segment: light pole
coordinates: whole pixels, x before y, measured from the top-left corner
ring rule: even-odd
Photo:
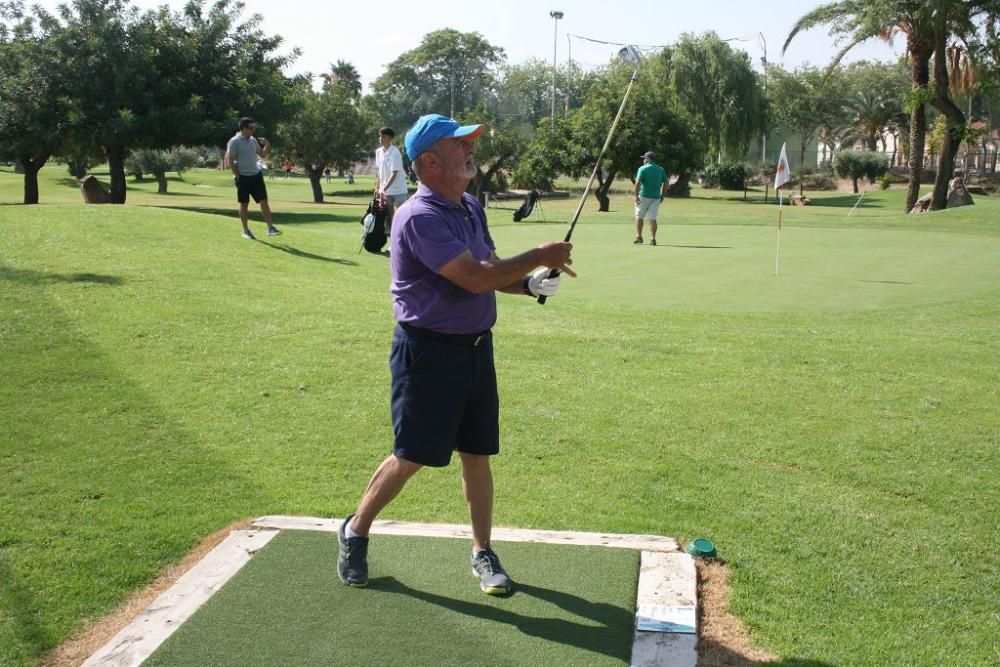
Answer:
[[[761,60],[763,71],[763,88],[765,103],[767,100],[767,55],[766,40],[760,31],[758,35],[761,41],[763,55]],[[762,163],[766,163],[766,151],[767,129],[765,123],[762,133]]]
[[[549,14],[554,20],[553,64],[551,100],[551,124],[554,129],[555,123],[556,86],[557,58],[557,47],[558,21],[564,17],[563,11],[553,10]]]

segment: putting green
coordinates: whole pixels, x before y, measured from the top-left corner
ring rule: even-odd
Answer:
[[[632,224],[579,225],[574,233],[574,266],[581,277],[565,282],[559,297],[645,307],[659,307],[701,312],[811,312],[865,310],[935,304],[958,300],[1000,287],[1000,238],[927,231],[786,227],[781,231],[780,275],[775,276],[777,233],[775,227],[660,224],[657,247],[632,245]],[[565,228],[549,224],[498,227],[493,233],[502,257],[505,248],[518,249],[563,235]]]
[[[468,540],[378,536],[370,543],[371,582],[367,589],[346,588],[336,575],[337,542],[334,534],[283,530],[152,655],[144,665],[527,665],[627,665],[631,651],[639,558],[637,551],[609,548],[497,542],[497,549],[516,582],[514,594],[500,598],[483,595],[471,573]]]

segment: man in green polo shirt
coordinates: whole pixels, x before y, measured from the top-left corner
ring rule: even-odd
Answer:
[[[655,153],[648,151],[642,155],[643,164],[636,173],[635,182],[636,207],[635,220],[636,236],[633,244],[643,244],[642,231],[644,218],[649,221],[650,239],[650,246],[656,246],[657,216],[658,208],[665,195],[668,182],[668,175],[665,169],[654,162]]]

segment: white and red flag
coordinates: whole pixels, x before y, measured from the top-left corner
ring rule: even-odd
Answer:
[[[786,152],[786,144],[783,143],[780,154],[779,160],[777,166],[774,183],[774,187],[776,190],[791,180],[790,168],[789,165]]]

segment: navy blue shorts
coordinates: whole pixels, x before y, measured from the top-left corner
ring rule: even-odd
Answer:
[[[392,422],[395,436],[394,453],[397,457],[427,466],[440,467],[448,465],[453,451],[481,455],[496,455],[499,451],[499,405],[491,334],[487,332],[479,341],[445,339],[397,326],[394,333],[390,357]]]

